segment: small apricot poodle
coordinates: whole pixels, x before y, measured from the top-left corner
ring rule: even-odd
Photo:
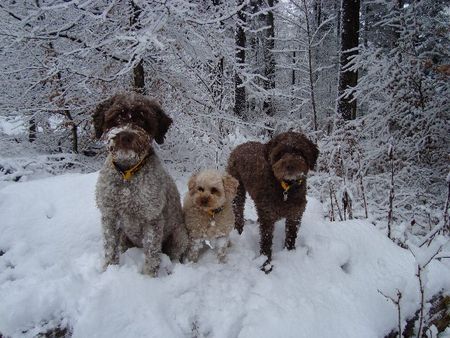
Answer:
[[[190,241],[190,245],[187,256],[190,261],[197,262],[201,251],[207,246],[216,251],[219,262],[224,262],[226,259],[226,251],[230,244],[229,239],[229,235],[234,227],[235,220],[233,210],[232,203],[237,191],[238,181],[230,175],[221,173],[215,170],[205,170],[192,176],[189,181],[188,186],[188,192],[185,197],[183,208],[186,226]]]

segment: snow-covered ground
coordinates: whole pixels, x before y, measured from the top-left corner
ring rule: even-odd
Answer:
[[[227,264],[218,264],[213,254],[207,254],[196,264],[172,264],[164,256],[160,277],[152,279],[139,273],[143,260],[141,251],[133,248],[123,255],[120,266],[110,267],[102,273],[102,240],[99,211],[95,208],[94,191],[97,174],[72,174],[20,183],[12,183],[0,189],[0,334],[14,337],[30,337],[58,326],[69,327],[74,337],[253,337],[362,338],[381,337],[397,326],[396,307],[379,292],[393,296],[398,288],[403,294],[401,306],[404,319],[417,309],[419,300],[418,281],[415,276],[416,262],[411,253],[397,246],[367,222],[358,220],[332,223],[323,220],[321,203],[309,198],[299,237],[297,250],[293,252],[282,250],[284,223],[277,224],[274,245],[274,270],[268,276],[259,270],[264,258],[258,256],[259,238],[254,209],[250,203],[246,209],[247,224],[242,237],[233,231],[231,249]],[[433,261],[427,268],[426,288],[429,296],[442,288],[450,290],[450,268],[439,261]],[[184,178],[177,181],[182,194],[186,191]]]

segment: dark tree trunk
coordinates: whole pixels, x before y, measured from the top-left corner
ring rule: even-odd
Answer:
[[[143,59],[140,59],[138,63],[134,66],[133,71],[133,90],[137,92],[142,94],[146,94],[145,79],[145,72],[143,63]],[[132,10],[130,21],[130,25],[132,30],[136,30],[141,28],[141,25],[139,21],[139,17],[142,11],[142,9],[132,0],[130,2]]]
[[[312,48],[313,43],[312,38],[313,34],[311,31],[310,22],[308,13],[308,9],[307,5],[306,0],[303,0],[304,9],[306,25],[307,36],[308,44],[308,71],[309,75],[310,95],[312,111],[313,115],[312,117],[314,130],[317,131],[317,114],[315,98],[315,92],[314,83],[315,83],[313,66],[312,59],[313,57],[312,52]]]
[[[215,52],[213,60],[209,64],[211,80],[211,90],[213,98],[214,105],[218,111],[222,111],[223,106],[224,92],[224,72],[225,60],[220,52]],[[216,8],[222,4],[222,0],[212,0],[212,4],[215,12],[219,12],[221,8]],[[219,26],[221,30],[226,31],[227,29],[224,25],[224,23],[220,21]],[[210,9],[209,3],[207,9]]]
[[[69,110],[64,110],[64,114],[69,122],[71,130],[72,136],[72,152],[74,153],[78,153],[78,129],[76,123],[75,123],[71,114]]]
[[[270,93],[275,87],[275,60],[273,52],[275,44],[275,35],[274,20],[273,7],[276,0],[266,0],[269,7],[267,13],[265,17],[265,23],[267,27],[265,35],[264,62],[264,73],[266,80],[264,80],[264,89]],[[270,95],[265,98],[263,105],[263,109],[266,114],[270,116],[274,115],[275,111],[272,98],[273,95],[268,94]]]
[[[214,103],[216,107],[220,110],[222,109],[223,98],[224,90],[223,85],[224,87],[224,57],[219,57],[214,61],[215,63],[211,70],[211,76],[213,77],[212,86],[212,91]]]
[[[145,73],[143,64],[143,60],[141,59],[137,65],[133,68],[133,87],[135,91],[140,93],[142,94],[146,94],[145,81]]]
[[[31,117],[29,121],[28,134],[28,138],[30,143],[34,142],[36,139],[36,123],[34,117]]]
[[[296,51],[293,51],[293,56],[292,63],[293,67],[292,72],[292,78],[291,83],[294,87],[296,83],[296,73],[295,69],[297,61],[296,58]]]
[[[69,110],[64,108],[65,104],[65,97],[63,96],[65,91],[62,84],[62,75],[60,71],[56,75],[56,83],[58,87],[57,93],[58,93],[57,99],[60,93],[61,95],[55,104],[62,108],[62,114],[66,117],[67,121],[66,126],[70,126],[72,137],[72,153],[78,153],[78,128]],[[53,44],[50,44],[51,49],[54,51]]]
[[[341,23],[341,0],[335,0],[334,3],[335,10],[336,16],[336,36],[337,44],[338,46],[340,45],[340,41]]]
[[[322,0],[315,0],[314,3],[314,19],[315,27],[313,28],[317,28],[321,25],[322,21]]]
[[[358,47],[359,31],[359,20],[360,0],[342,0],[341,13],[342,18],[341,23],[341,44],[339,80],[338,89],[338,99],[337,108],[338,114],[342,116],[345,120],[351,120],[356,118],[357,103],[352,94],[346,97],[342,97],[346,89],[351,88],[357,85],[358,76],[357,72],[345,70],[351,57],[358,54],[358,50],[347,51],[349,50]]]
[[[245,63],[246,55],[245,49],[246,47],[246,34],[244,30],[244,27],[246,23],[246,17],[244,11],[245,7],[238,12],[237,19],[235,37],[235,45],[236,43],[235,51],[236,58],[235,75],[235,100],[234,111],[235,115],[245,120],[247,116],[246,109],[246,93],[245,88],[243,85],[243,81],[241,73]],[[238,0],[237,5],[239,6],[243,4],[245,0]]]
[[[363,45],[368,48],[369,32],[369,24],[370,20],[369,19],[371,10],[371,6],[368,4],[363,4],[363,16],[364,28],[362,34]]]

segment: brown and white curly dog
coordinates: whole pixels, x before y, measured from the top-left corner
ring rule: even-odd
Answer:
[[[164,142],[164,137],[172,121],[157,103],[137,93],[125,93],[116,95],[98,105],[93,116],[96,137],[106,140],[109,153],[99,175],[96,188],[96,200],[101,213],[101,218],[104,237],[105,266],[119,263],[119,255],[130,247],[140,247],[144,249],[145,258],[143,273],[153,276],[157,274],[160,263],[160,252],[167,253],[171,259],[179,260],[187,248],[188,240],[187,233],[184,225],[179,193],[173,180],[165,170],[152,147],[153,140],[160,144]]]
[[[238,181],[230,175],[221,173],[215,170],[206,170],[192,176],[188,183],[188,192],[185,197],[183,208],[186,226],[190,240],[190,247],[188,251],[188,259],[197,263],[200,251],[207,246],[216,251],[217,256],[220,262],[224,262],[226,258],[226,251],[229,246],[229,235],[234,226],[235,220],[232,205],[238,186]]]
[[[306,206],[307,171],[314,169],[319,152],[316,145],[299,132],[286,132],[278,135],[266,144],[255,142],[250,142],[240,145],[230,154],[227,171],[239,181],[238,191],[234,203],[234,208],[236,220],[235,226],[239,233],[242,233],[244,225],[244,218],[243,214],[246,194],[246,190],[255,203],[260,225],[260,253],[266,256],[267,260],[262,267],[267,273],[271,268],[270,262],[272,257],[272,242],[275,222],[281,219],[286,218],[286,228],[285,247],[289,250],[295,249],[295,243],[302,216]]]

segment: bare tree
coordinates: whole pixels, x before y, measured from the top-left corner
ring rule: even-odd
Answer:
[[[235,50],[236,58],[235,73],[234,77],[235,89],[235,98],[234,111],[235,115],[243,119],[246,119],[246,94],[245,87],[242,80],[243,74],[241,73],[244,67],[246,55],[246,34],[244,29],[246,21],[245,6],[238,11],[237,15],[237,19],[235,31],[235,36],[236,52]],[[238,0],[238,5],[241,6],[245,0]]]
[[[313,64],[312,65],[313,34],[311,29],[309,15],[306,0],[303,0],[303,4],[305,16],[306,27],[307,41],[308,63],[308,67],[310,90],[311,103],[313,115],[313,123],[314,131],[318,131],[317,120],[317,115],[315,95],[315,82]],[[320,14],[320,3],[316,3],[316,13],[317,23],[319,23],[321,19]],[[317,25],[320,27],[320,24]]]
[[[342,0],[341,9],[341,17],[342,15],[341,25],[340,42],[341,40],[340,57],[340,63],[338,91],[337,113],[342,116],[345,120],[352,120],[356,118],[357,104],[356,99],[348,90],[357,85],[358,75],[357,71],[348,69],[347,67],[350,59],[354,56],[358,54],[359,24],[360,2],[359,0]]]
[[[276,0],[267,0],[267,6],[268,4],[267,13],[264,15],[266,27],[265,34],[264,59],[264,88],[267,93],[263,105],[263,109],[265,113],[269,116],[273,116],[275,113],[275,109],[273,101],[273,91],[275,88],[275,68],[276,64],[273,52],[275,45],[275,33],[274,14],[273,10]]]
[[[391,168],[389,198],[388,220],[388,232],[387,236],[391,239],[392,238],[392,234],[393,212],[393,204],[395,196],[394,185],[394,148],[392,144],[389,144],[388,155]]]
[[[133,87],[135,91],[146,95],[144,62],[141,56],[137,64],[133,68]],[[139,17],[142,11],[142,9],[138,6],[134,0],[130,0],[131,11],[130,18],[130,25],[131,30],[140,30],[142,27],[140,22]],[[135,55],[136,58],[140,56]]]

